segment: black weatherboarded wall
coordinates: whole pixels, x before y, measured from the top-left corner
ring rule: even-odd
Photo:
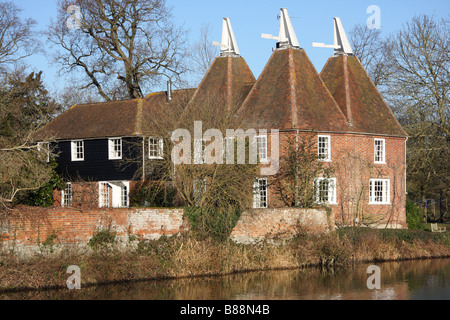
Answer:
[[[139,170],[142,157],[142,138],[132,137],[128,138],[122,138],[122,160],[108,160],[108,138],[98,139],[84,140],[84,161],[71,161],[71,141],[60,141],[55,144],[56,160],[58,164],[57,170],[60,175],[69,181],[76,181],[80,180],[87,181],[107,181],[122,180],[127,181],[139,179]]]

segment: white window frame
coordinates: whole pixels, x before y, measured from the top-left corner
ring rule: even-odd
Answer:
[[[84,145],[84,140],[71,140],[71,161],[84,161],[85,150]],[[81,143],[81,146],[78,146],[78,143]],[[78,150],[78,148],[81,148],[81,151]],[[81,156],[78,155],[82,154],[81,155]]]
[[[149,137],[148,140],[148,158],[151,159],[163,159],[163,149],[164,145],[163,138],[157,137]]]
[[[73,193],[72,184],[69,182],[67,182],[63,190],[61,190],[61,206],[64,207],[71,207],[72,205],[73,197]]]
[[[374,163],[386,164],[385,163],[386,157],[386,148],[385,139],[377,138],[375,138],[374,141]],[[377,144],[377,143],[382,143],[378,145]],[[381,152],[381,156],[380,154]]]
[[[318,135],[317,145],[318,159],[320,161],[327,162],[331,162],[331,136],[329,135]],[[321,147],[321,143],[322,145],[321,139],[326,139],[326,145],[327,146]],[[321,152],[322,147],[326,151],[325,152]]]
[[[390,179],[369,179],[369,204],[390,204]],[[380,188],[381,186],[381,190],[380,190],[376,188]]]
[[[120,138],[109,138],[108,141],[108,159],[111,160],[118,160],[122,159],[123,151],[123,142],[122,138],[118,137]],[[116,142],[118,142],[117,146]],[[116,150],[116,146],[118,147]]]
[[[129,183],[125,182],[121,184],[120,196],[121,200],[121,207],[124,208],[128,208],[129,206]]]
[[[100,181],[99,184],[99,198],[98,204],[99,208],[107,208],[111,207],[111,194],[110,189],[111,187],[108,182]],[[108,191],[106,194],[105,191],[104,193],[105,187]]]
[[[268,187],[267,178],[256,178],[254,182],[253,189],[253,208],[268,208]],[[260,188],[264,188],[263,190]]]
[[[256,136],[255,137],[255,141],[257,149],[257,153],[259,157],[260,162],[263,163],[268,161],[268,144],[267,135],[258,135]]]
[[[314,179],[315,193],[315,202],[319,204],[325,203],[332,204],[337,204],[337,192],[336,194],[337,187],[336,178],[326,178],[320,177]],[[320,200],[322,191],[320,188],[320,182],[324,181],[328,181],[328,190],[326,190],[328,199],[326,201],[322,201]]]

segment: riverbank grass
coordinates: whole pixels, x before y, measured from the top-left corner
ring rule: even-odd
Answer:
[[[162,237],[158,240],[134,240],[124,246],[102,232],[102,237],[96,236],[91,247],[66,246],[59,250],[45,251],[23,260],[13,254],[3,251],[0,257],[0,290],[38,289],[64,287],[68,277],[67,268],[71,265],[80,266],[82,285],[90,285],[128,281],[213,275],[221,275],[247,271],[300,268],[309,266],[338,267],[360,262],[371,262],[446,257],[450,257],[450,238],[448,233],[436,233],[414,230],[399,230],[356,228],[343,228],[327,234],[315,235],[301,233],[281,246],[265,241],[251,245],[241,245],[228,240],[219,240],[190,234],[182,236]],[[109,241],[98,241],[105,238]]]

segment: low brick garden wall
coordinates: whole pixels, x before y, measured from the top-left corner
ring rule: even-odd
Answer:
[[[40,247],[50,238],[55,245],[70,244],[86,244],[97,231],[104,229],[108,229],[116,234],[116,238],[126,241],[133,237],[141,239],[155,239],[163,235],[172,235],[177,234],[184,228],[183,219],[184,209],[137,208],[111,209],[96,209],[83,211],[63,208],[52,208],[48,209],[27,207],[13,210],[6,219],[0,220],[0,236],[3,243],[8,249],[26,247]]]
[[[331,216],[328,216],[325,209],[284,208],[274,208],[272,209],[252,209],[244,212],[233,230],[231,234],[231,239],[236,242],[245,244],[256,243],[265,240],[271,240],[288,239],[299,232],[316,233],[323,233],[334,229],[334,221]]]
[[[101,230],[108,229],[123,243],[128,243],[133,240],[148,239],[157,239],[163,235],[171,236],[187,231],[188,224],[183,217],[185,211],[181,208],[134,208],[112,209],[91,209],[83,211],[65,208],[38,208],[25,207],[16,209],[9,214],[7,218],[0,220],[0,243],[3,249],[20,251],[25,248],[27,253],[40,251],[50,239],[52,246],[60,247],[66,244],[86,245],[95,233]],[[288,239],[299,231],[311,233],[322,233],[334,228],[334,223],[324,209],[276,208],[278,209],[251,209],[244,212],[231,233],[231,239],[238,243],[250,244],[266,239]]]

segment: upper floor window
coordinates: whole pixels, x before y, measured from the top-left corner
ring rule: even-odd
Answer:
[[[148,140],[148,155],[149,159],[162,159],[163,157],[163,139],[161,138],[150,137]]]
[[[331,146],[330,141],[331,139],[329,135],[319,135],[318,138],[318,157],[320,161],[331,161]]]
[[[267,208],[268,206],[268,191],[267,178],[257,178],[254,183],[253,192],[254,196],[253,201],[253,207],[256,208]]]
[[[265,135],[258,135],[260,136],[255,136],[257,149],[259,160],[261,162],[267,161],[267,156],[268,158],[267,151],[267,136]]]
[[[385,163],[385,139],[375,139],[374,142],[374,162],[377,163]]]
[[[120,138],[112,138],[108,140],[108,151],[109,159],[111,160],[118,159],[122,159],[122,139]]]
[[[388,179],[370,179],[369,182],[369,204],[389,204],[390,202],[390,180]]]
[[[318,203],[325,203],[336,204],[336,178],[316,178],[315,181],[315,187],[316,197],[315,201]]]
[[[84,161],[84,141],[82,140],[74,140],[72,141],[71,142],[71,157],[72,161]]]

